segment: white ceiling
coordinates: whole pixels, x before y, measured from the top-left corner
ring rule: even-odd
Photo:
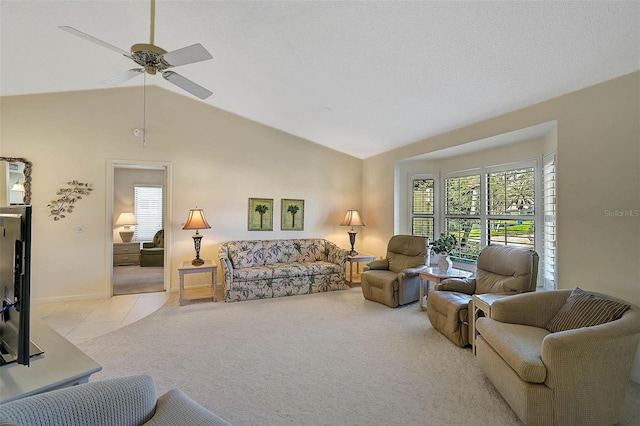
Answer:
[[[640,1],[569,2],[525,2],[365,1],[343,2],[313,1],[156,1],[155,44],[169,51],[200,42],[215,59],[173,69],[214,92],[203,102],[363,159],[440,133],[620,76],[640,69]],[[66,24],[127,51],[133,43],[149,42],[150,2],[145,0],[79,1],[46,1],[0,0],[0,92],[1,96],[104,88],[99,82],[134,66],[132,60],[56,28]],[[146,82],[185,94],[158,75],[148,77]],[[123,85],[142,85],[142,76]]]

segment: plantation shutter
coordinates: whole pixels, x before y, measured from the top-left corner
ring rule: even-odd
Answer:
[[[549,290],[556,289],[556,191],[556,173],[555,154],[544,157],[543,172],[543,184],[544,216],[543,251],[542,255],[543,283],[545,288]]]
[[[134,185],[134,194],[135,216],[138,224],[135,228],[135,241],[152,241],[155,234],[158,230],[162,229],[163,223],[163,190],[162,186]]]

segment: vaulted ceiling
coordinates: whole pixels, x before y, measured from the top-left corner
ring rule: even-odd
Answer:
[[[362,159],[440,133],[639,70],[640,66],[640,1],[569,2],[337,1],[156,1],[155,44],[169,51],[199,42],[213,55],[213,60],[181,66],[175,71],[214,92],[203,102]],[[105,88],[100,82],[135,66],[130,59],[56,28],[62,25],[70,26],[127,51],[133,43],[149,43],[150,3],[144,0],[80,1],[0,1],[0,96]],[[158,75],[147,77],[145,81],[190,96]],[[143,77],[136,77],[122,86],[142,85]]]

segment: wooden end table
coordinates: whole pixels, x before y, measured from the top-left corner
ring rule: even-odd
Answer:
[[[491,306],[495,301],[512,295],[513,294],[495,293],[486,293],[484,294],[474,294],[472,297],[472,317],[470,323],[470,331],[472,338],[472,349],[474,356],[476,353],[476,341],[478,333],[476,329],[476,322],[479,317],[479,313],[483,312],[484,316],[491,319]]]
[[[217,303],[217,265],[210,260],[205,260],[203,265],[197,266],[192,265],[190,261],[184,261],[181,267],[178,268],[180,283],[180,304],[181,306],[192,303],[196,301],[211,300]],[[213,294],[209,295],[189,297],[185,297],[184,279],[184,275],[189,274],[193,274],[196,273],[211,273],[212,288]]]
[[[349,263],[349,279],[348,283],[349,287],[352,287],[354,283],[353,278],[353,263],[356,263],[357,270],[357,274],[361,273],[360,272],[359,263],[364,262],[370,262],[375,260],[375,256],[366,254],[360,254],[356,255],[348,255],[347,260]]]
[[[437,284],[446,279],[451,278],[466,278],[472,275],[472,272],[453,268],[445,272],[442,271],[437,267],[429,267],[422,270],[419,275],[420,277],[420,297],[419,302],[420,310],[424,310],[426,305],[424,300],[428,297],[429,289],[429,282],[431,281]]]

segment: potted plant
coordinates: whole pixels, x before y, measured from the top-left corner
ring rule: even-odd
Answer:
[[[441,271],[445,272],[451,269],[453,264],[449,256],[453,250],[456,246],[457,242],[455,235],[451,234],[441,233],[438,239],[434,241],[431,247],[435,254],[439,255],[438,266]]]

